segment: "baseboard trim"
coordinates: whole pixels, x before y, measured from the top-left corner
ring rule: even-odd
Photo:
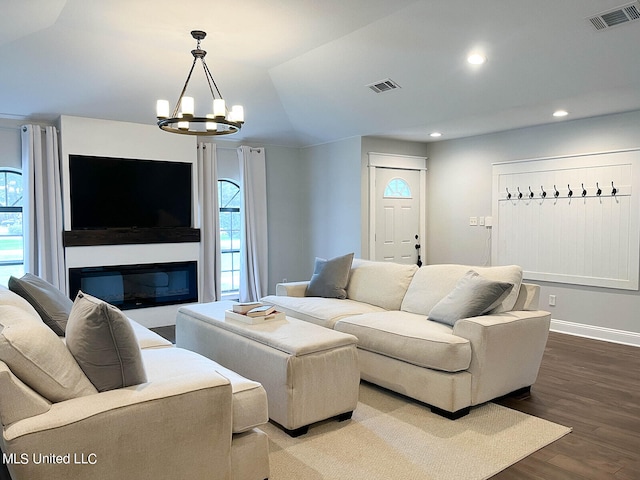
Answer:
[[[640,333],[619,330],[602,327],[583,324],[554,319],[551,319],[550,331],[588,338],[622,344],[633,346],[640,347]]]

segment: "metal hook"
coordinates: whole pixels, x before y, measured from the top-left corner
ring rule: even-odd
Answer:
[[[531,200],[534,196],[534,193],[532,191],[530,186],[528,187],[529,189],[529,197]]]
[[[616,187],[615,188],[614,183],[613,181],[611,182],[612,188],[612,196],[615,196],[616,195],[618,191]]]
[[[506,189],[507,195],[507,199],[511,199],[512,195],[509,191],[507,187]]]
[[[554,186],[554,196],[556,199],[559,195],[559,191],[557,189],[555,183]]]
[[[584,189],[584,184],[582,184],[582,197],[585,197],[587,194],[587,192],[585,188]]]
[[[541,186],[541,197],[545,199],[547,194],[542,185]]]
[[[521,193],[519,187],[517,187],[518,193],[518,199],[521,199],[523,195],[522,192]]]
[[[570,187],[570,184],[567,185],[569,192],[568,190],[568,195],[569,199],[571,196],[572,198],[573,192]]]
[[[596,182],[597,192],[596,190],[596,195],[599,196],[602,194],[602,190],[599,187],[598,182]]]

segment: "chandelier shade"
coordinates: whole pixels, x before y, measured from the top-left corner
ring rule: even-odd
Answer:
[[[205,31],[195,30],[190,33],[197,42],[196,49],[191,51],[194,58],[186,80],[179,97],[173,109],[170,109],[170,104],[168,100],[158,100],[156,106],[157,124],[162,130],[173,133],[204,136],[225,135],[237,133],[241,129],[244,122],[244,108],[240,105],[233,105],[229,110],[204,59],[207,52],[200,48],[200,42],[207,36]],[[189,82],[198,60],[200,60],[212,99],[210,113],[203,116],[195,116],[195,101],[193,97],[185,96]]]

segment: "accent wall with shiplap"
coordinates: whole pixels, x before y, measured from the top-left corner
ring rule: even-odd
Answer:
[[[526,279],[630,290],[637,290],[639,285],[640,253],[640,207],[637,190],[640,186],[640,149],[625,150],[523,160],[493,164],[493,214],[492,256],[495,264],[517,264],[523,266]]]

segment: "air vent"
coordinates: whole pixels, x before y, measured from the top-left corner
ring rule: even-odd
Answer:
[[[588,19],[592,26],[597,30],[603,30],[615,26],[638,20],[640,19],[640,1],[635,1],[635,2],[618,7],[614,9],[589,18]]]
[[[379,81],[366,85],[368,87],[376,93],[382,93],[396,89],[401,88],[398,84],[390,79],[389,78]]]

